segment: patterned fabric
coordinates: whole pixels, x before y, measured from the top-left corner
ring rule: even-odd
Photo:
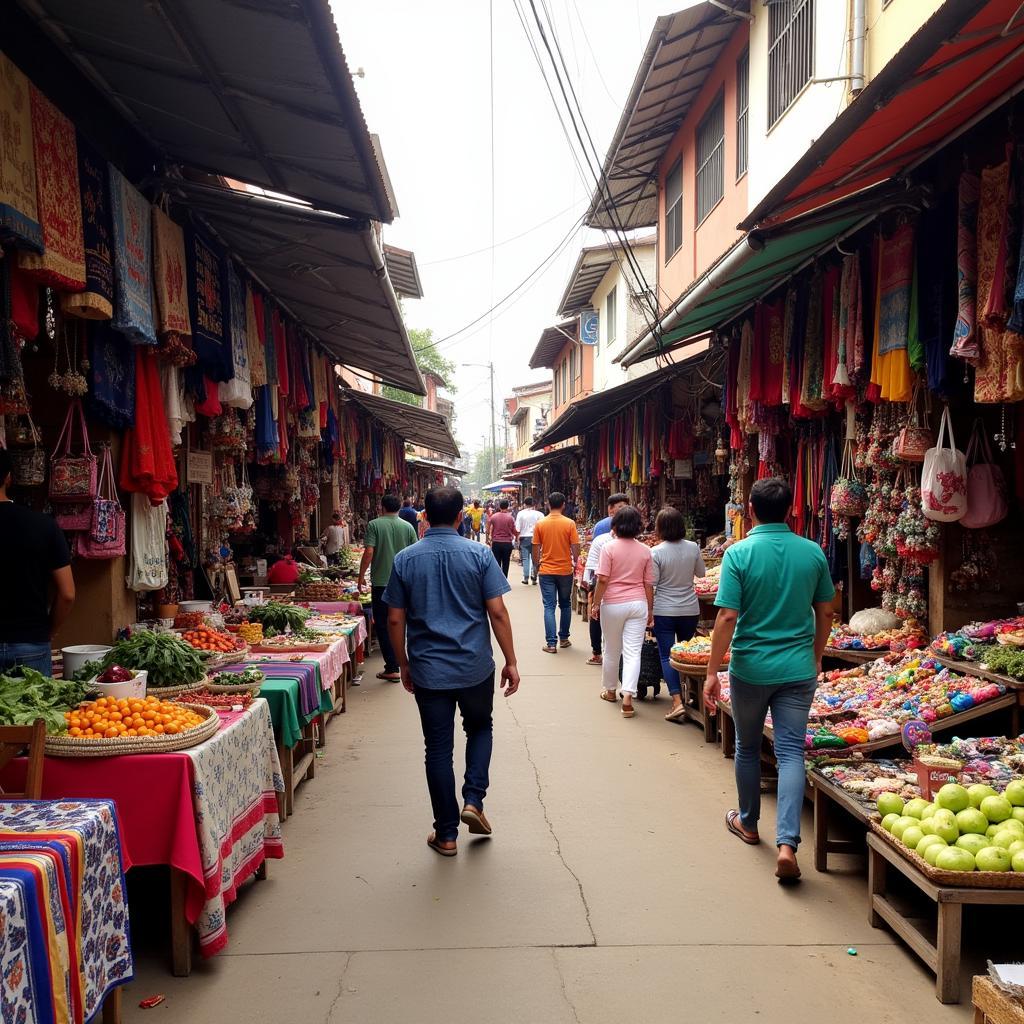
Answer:
[[[135,372],[136,390],[135,417],[133,425],[126,433],[122,450],[119,483],[122,490],[143,493],[154,503],[158,503],[176,489],[178,480],[177,466],[170,444],[170,434],[167,423],[155,352],[144,347],[137,347],[135,351]]]
[[[246,290],[233,264],[228,260],[227,276],[228,284],[228,318],[233,370],[232,378],[220,386],[220,399],[223,405],[244,410],[250,408],[253,402],[249,360],[249,349],[247,333]]]
[[[236,898],[238,887],[257,870],[265,860],[283,858],[282,832],[275,793],[285,790],[267,703],[258,698],[246,712],[225,717],[226,724],[215,737],[185,752],[193,764],[195,815],[205,882],[205,901],[195,923],[201,951],[205,956],[213,956],[228,944],[225,916],[226,908]]]
[[[958,223],[957,251],[958,289],[958,312],[950,355],[976,363],[980,356],[980,350],[976,329],[977,249],[978,208],[980,192],[980,180],[977,175],[965,170],[961,175],[958,188]]]
[[[44,252],[40,254],[19,252],[19,263],[40,282],[63,291],[80,291],[86,287],[86,272],[75,126],[32,84],[31,101],[33,140],[36,168],[37,209],[43,232]]]
[[[233,373],[232,353],[225,304],[227,300],[226,267],[222,253],[210,242],[190,228],[186,234],[186,254],[188,294],[193,330],[193,344],[199,360],[198,366],[209,379],[216,382],[230,380]]]
[[[113,165],[108,165],[110,186],[115,294],[115,308],[112,324],[136,344],[155,345],[157,341],[153,312],[152,263],[152,226],[149,202]]]
[[[1007,326],[1017,334],[1024,334],[1024,229],[1020,233],[1020,239],[1016,267],[1016,277],[1012,285],[1012,309]],[[1024,152],[1019,151],[1015,164],[1015,195],[1018,206],[1018,217],[1020,204],[1024,203]]]
[[[263,337],[262,316],[257,314],[256,305],[256,298],[250,283],[246,281],[245,290],[246,337],[247,341],[251,388],[256,388],[265,385],[267,375]]]
[[[846,376],[850,382],[863,372],[865,351],[863,325],[863,305],[860,276],[860,259],[858,254],[844,256],[840,286],[840,354],[845,360]],[[840,378],[835,383],[844,383]]]
[[[89,349],[91,366],[89,374],[90,389],[88,403],[90,411],[109,426],[120,431],[133,425],[135,414],[135,357],[130,341],[122,334],[105,323],[100,323],[92,332]]]
[[[822,396],[824,371],[823,275],[819,272],[813,275],[810,282],[804,340],[803,359],[800,392],[800,404],[806,412],[811,413],[823,409],[825,405]]]
[[[875,304],[876,310],[870,379],[883,401],[908,402],[913,388],[907,343],[909,326],[911,289],[913,274],[914,230],[911,224],[901,226],[889,239],[879,238],[880,250]]]
[[[108,166],[82,135],[77,137],[79,186],[81,195],[82,223],[85,263],[85,290],[80,292],[62,295],[62,308],[66,314],[87,319],[110,320],[113,314],[114,286],[114,273],[112,261],[112,233],[108,171]]]
[[[4,860],[29,853],[47,856],[54,869],[47,877],[56,881],[44,906],[49,908],[50,923],[35,930],[39,940],[47,932],[50,945],[63,930],[67,940],[66,975],[61,986],[73,1011],[70,1020],[89,1021],[98,1013],[109,990],[132,980],[133,971],[120,836],[113,802],[106,800],[26,801],[0,803],[0,970],[6,985],[5,999],[11,999],[12,979],[21,978],[21,986],[14,999],[39,1004],[25,988],[40,974],[29,970],[32,958],[26,946],[32,943],[31,906],[19,918],[16,900],[13,905]],[[55,1018],[28,1013],[24,1020],[48,1023]],[[4,1002],[4,1020],[18,1021],[17,1010],[7,1017],[8,1005]],[[21,940],[12,947],[11,936]]]
[[[157,206],[152,206],[152,217],[154,274],[154,289],[157,315],[156,326],[157,333],[162,340],[172,334],[185,344],[192,334],[186,285],[185,239],[183,229]]]
[[[13,241],[19,246],[41,254],[43,250],[43,234],[38,215],[35,160],[33,147],[31,109],[28,79],[4,54],[0,52],[0,238]]]

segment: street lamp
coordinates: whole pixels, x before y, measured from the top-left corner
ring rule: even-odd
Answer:
[[[472,367],[488,369],[490,376],[490,397],[491,419],[491,470],[492,480],[497,481],[496,444],[496,432],[494,386],[494,365],[492,360],[486,364],[472,363],[460,363],[464,367]]]

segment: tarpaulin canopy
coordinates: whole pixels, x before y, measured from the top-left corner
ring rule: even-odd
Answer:
[[[503,491],[512,492],[520,490],[523,486],[522,482],[503,479],[486,485],[480,488],[481,491],[488,491],[501,492]]]
[[[460,452],[444,417],[435,412],[354,389],[343,391],[344,398],[357,404],[403,439],[437,452],[459,458]]]

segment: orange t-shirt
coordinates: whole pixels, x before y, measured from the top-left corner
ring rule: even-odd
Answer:
[[[580,543],[577,529],[574,521],[557,512],[552,512],[536,524],[533,539],[534,548],[541,548],[541,563],[538,575],[571,575],[574,570],[572,559],[571,546]]]

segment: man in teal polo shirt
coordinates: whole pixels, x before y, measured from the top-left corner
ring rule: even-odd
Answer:
[[[792,490],[782,479],[765,479],[756,482],[750,492],[750,513],[754,526],[747,538],[725,551],[716,603],[718,609],[704,692],[706,705],[711,709],[719,694],[718,670],[731,641],[730,697],[736,732],[735,770],[740,809],[726,812],[726,825],[731,832],[750,845],[757,845],[761,785],[760,750],[767,712],[771,709],[778,778],[776,846],[778,850],[776,877],[782,882],[796,881],[801,874],[796,859],[805,782],[804,751],[807,722],[832,621],[833,583],[820,545],[792,533],[784,522],[792,506]]]

